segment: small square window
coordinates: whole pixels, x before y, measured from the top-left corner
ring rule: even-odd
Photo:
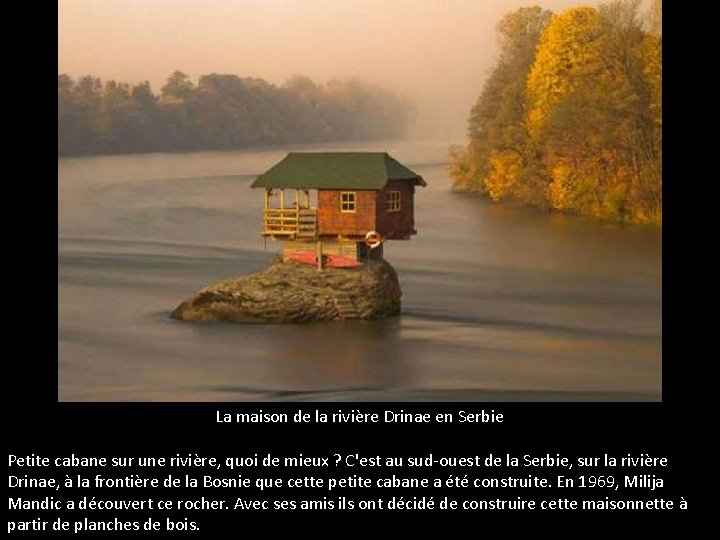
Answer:
[[[356,192],[341,192],[341,212],[346,213],[354,213],[356,210]]]
[[[401,208],[401,191],[387,191],[386,206],[387,212],[399,212]]]

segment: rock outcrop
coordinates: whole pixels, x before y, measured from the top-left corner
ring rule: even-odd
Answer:
[[[350,319],[373,319],[391,316],[400,313],[401,291],[396,272],[390,264],[383,260],[376,261],[372,260],[357,268],[326,268],[319,272],[316,267],[293,261],[283,262],[279,257],[265,270],[255,274],[227,279],[202,289],[180,304],[170,315],[174,319],[191,322],[214,321],[225,321],[243,323],[290,323]]]

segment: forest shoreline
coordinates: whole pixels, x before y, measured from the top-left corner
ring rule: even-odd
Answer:
[[[494,201],[518,201],[530,206],[589,216],[603,221],[662,224],[662,3],[654,0],[647,15],[640,12],[636,0],[611,0],[596,7],[575,7],[556,13],[536,7],[522,8],[507,14],[496,26],[502,51],[469,116],[467,143],[449,148],[451,165],[447,169],[457,189],[481,193]]]
[[[404,137],[415,112],[411,102],[389,90],[354,79],[331,80],[319,84],[305,76],[294,76],[281,85],[272,84],[260,78],[215,73],[201,76],[196,83],[182,71],[175,71],[157,93],[148,82],[135,84],[87,75],[75,80],[66,74],[58,74],[58,157],[177,151],[198,151],[230,149],[266,144],[272,145],[314,143],[335,140],[368,140]]]

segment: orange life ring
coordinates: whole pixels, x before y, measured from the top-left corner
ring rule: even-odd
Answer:
[[[365,239],[365,243],[369,249],[374,249],[378,247],[383,241],[382,235],[376,231],[372,230],[374,231],[369,231],[366,235]]]

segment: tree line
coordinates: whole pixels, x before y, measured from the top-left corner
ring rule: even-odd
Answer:
[[[662,223],[662,0],[654,0],[646,17],[639,12],[639,0],[616,0],[596,8],[578,7],[555,14],[537,7],[524,7],[506,15],[497,25],[501,54],[471,112],[468,124],[469,143],[451,148],[450,173],[456,189],[481,192],[496,201],[507,200],[548,209],[571,212],[614,221]]]
[[[149,83],[133,84],[87,76],[74,80],[66,74],[58,75],[58,156],[135,152],[228,149],[253,145],[398,137],[404,135],[414,115],[413,106],[401,97],[387,90],[354,80],[333,80],[321,85],[304,76],[295,76],[279,87],[258,78],[242,78],[235,75],[213,74],[201,76],[196,84],[184,73],[176,71],[167,80],[156,96]]]

